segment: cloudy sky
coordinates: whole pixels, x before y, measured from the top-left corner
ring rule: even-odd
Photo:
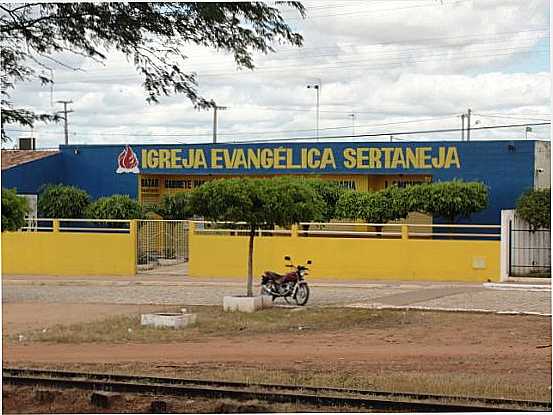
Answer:
[[[237,70],[232,58],[207,49],[190,46],[186,68],[198,74],[199,90],[203,96],[229,108],[219,112],[218,142],[231,142],[316,136],[316,91],[306,86],[321,82],[319,137],[386,133],[384,137],[356,138],[352,140],[390,140],[389,134],[397,134],[392,140],[460,140],[460,133],[401,135],[396,133],[409,131],[460,128],[462,113],[472,108],[472,125],[476,127],[509,124],[539,123],[550,120],[551,108],[549,5],[548,0],[408,0],[320,2],[304,1],[308,16],[304,20],[291,10],[284,11],[287,21],[305,37],[303,48],[278,47],[276,54],[255,56],[255,71]],[[72,71],[62,67],[55,68],[53,90],[34,84],[19,85],[13,96],[17,104],[48,112],[63,109],[57,100],[73,100],[69,117],[70,143],[199,143],[212,141],[213,111],[195,111],[184,96],[161,98],[159,104],[146,104],[140,78],[123,56],[112,55],[105,65],[70,57],[64,60],[80,70]],[[63,143],[63,124],[38,124],[34,131],[39,148],[51,148]],[[505,129],[472,131],[471,139],[525,139],[525,126]],[[550,139],[550,126],[535,126],[527,138]],[[13,125],[11,137],[28,136],[29,132]],[[12,149],[15,141],[4,146]]]

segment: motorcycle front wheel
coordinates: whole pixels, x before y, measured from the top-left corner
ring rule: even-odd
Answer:
[[[307,284],[301,284],[298,288],[296,294],[294,298],[298,306],[304,306],[307,302],[309,298],[309,292],[310,294],[309,288]]]

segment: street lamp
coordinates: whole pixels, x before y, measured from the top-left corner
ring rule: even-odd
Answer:
[[[317,95],[316,110],[316,122],[317,140],[318,142],[319,136],[319,113],[320,95],[321,83],[320,80],[317,84],[313,84],[307,85],[307,88],[310,89],[312,88],[316,90]]]

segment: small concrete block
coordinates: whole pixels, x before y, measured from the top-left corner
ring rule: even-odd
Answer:
[[[160,400],[153,400],[150,405],[150,413],[168,413],[168,407],[167,402]]]
[[[197,315],[194,313],[185,314],[175,313],[154,313],[150,314],[141,314],[141,325],[146,326],[162,327],[181,328],[195,323]]]
[[[182,316],[184,320],[184,325],[186,328],[186,326],[195,324],[197,319],[197,314],[193,313],[185,313],[187,314],[182,314]]]
[[[158,261],[159,265],[164,266],[169,266],[178,264],[179,261],[176,259],[167,259],[160,258]]]
[[[273,301],[272,296],[268,295],[262,295],[262,308],[264,309],[273,307]]]
[[[226,311],[254,312],[263,308],[263,303],[262,296],[246,297],[248,296],[225,296],[223,299],[223,310]]]
[[[121,399],[121,395],[117,393],[107,392],[92,392],[90,400],[91,404],[97,407],[104,408],[109,408],[117,401]]]

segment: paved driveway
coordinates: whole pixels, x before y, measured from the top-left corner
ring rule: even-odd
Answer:
[[[523,288],[509,289],[493,289],[480,284],[411,282],[331,283],[311,283],[311,296],[308,305],[329,306],[424,308],[455,310],[470,310],[551,314],[551,296],[549,285],[537,290],[527,290]],[[61,279],[14,278],[4,277],[2,299],[4,303],[131,304],[218,305],[222,304],[223,295],[244,295],[245,288],[242,282],[188,281],[172,278],[134,279],[87,279],[83,277],[77,279],[59,278]],[[285,304],[282,299],[276,302]]]

